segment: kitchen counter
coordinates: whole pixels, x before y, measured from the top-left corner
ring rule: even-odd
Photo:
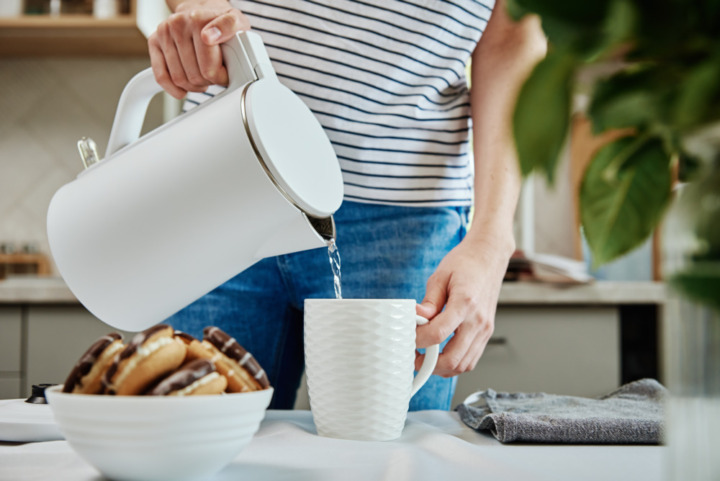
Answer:
[[[581,285],[563,285],[527,282],[505,282],[502,288],[499,301],[499,305],[608,305],[663,304],[666,295],[665,284],[657,282],[598,282]],[[54,304],[79,303],[75,297],[61,278],[56,277],[38,278],[15,277],[0,281],[0,304]]]
[[[502,444],[489,434],[479,433],[465,426],[454,412],[422,411],[409,413],[404,433],[399,440],[387,442],[350,441],[318,437],[310,411],[269,411],[250,444],[224,469],[211,479],[218,481],[239,479],[268,481],[286,479],[322,481],[347,480],[394,480],[433,481],[448,479],[459,481],[470,480],[501,481],[655,481],[663,479],[663,461],[668,448],[661,446],[615,445],[562,445]],[[99,480],[98,472],[76,454],[64,440],[14,445],[0,442],[0,479],[20,481],[43,479],[82,481]]]
[[[528,390],[595,397],[610,392],[621,384],[643,377],[654,377],[662,380],[659,326],[666,290],[662,283],[608,282],[568,286],[513,281],[502,286],[493,336],[477,368],[460,376],[452,405],[461,402],[468,394],[486,387],[509,392]],[[28,394],[32,384],[44,382],[61,383],[67,372],[87,346],[111,329],[88,312],[78,301],[60,278],[13,277],[0,283],[0,398],[22,397]],[[296,407],[305,408],[309,406],[303,383]],[[124,333],[129,340],[133,333]]]
[[[22,304],[65,303],[78,304],[77,300],[65,283],[62,278],[56,277],[11,277],[0,281],[0,304]]]

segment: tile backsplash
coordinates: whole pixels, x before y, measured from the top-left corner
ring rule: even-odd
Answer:
[[[112,59],[80,58],[19,58],[15,59],[0,59],[0,243],[11,242],[19,248],[25,244],[34,244],[44,253],[49,254],[45,228],[47,208],[51,198],[57,189],[74,178],[83,168],[75,143],[83,136],[93,138],[97,143],[100,156],[104,154],[119,96],[127,81],[137,72],[149,66],[148,60],[144,58]],[[162,96],[157,96],[151,104],[146,121],[146,128],[162,123]]]
[[[10,242],[20,248],[25,244],[33,244],[44,253],[49,254],[46,232],[46,213],[51,198],[57,189],[74,178],[83,168],[75,143],[83,136],[93,138],[97,143],[100,156],[104,154],[119,96],[127,81],[136,73],[150,65],[146,58],[6,58],[0,60],[0,244]],[[572,256],[573,246],[569,232],[572,227],[570,194],[567,188],[548,190],[540,179],[536,179],[534,198],[535,220],[535,246],[537,251]],[[144,130],[161,124],[163,115],[162,96],[158,96],[152,101]]]

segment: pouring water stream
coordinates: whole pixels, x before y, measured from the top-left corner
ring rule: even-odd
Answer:
[[[342,299],[341,278],[341,261],[338,249],[334,239],[331,239],[328,244],[328,252],[329,260],[333,275],[334,289],[336,299]]]

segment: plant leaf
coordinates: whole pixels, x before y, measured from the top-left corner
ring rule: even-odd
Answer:
[[[658,72],[653,68],[639,68],[632,70],[625,70],[606,79],[600,80],[596,83],[588,110],[588,114],[592,122],[594,133],[600,133],[610,129],[619,129],[631,127],[644,128],[663,117],[663,112],[669,108],[668,93],[669,88],[665,82],[658,80]]]
[[[683,151],[679,151],[678,164],[678,180],[681,182],[689,182],[696,179],[701,172],[702,160],[696,156]]]
[[[613,0],[610,5],[603,27],[603,31],[605,36],[603,50],[614,47],[630,39],[636,26],[638,14],[636,5],[632,1],[626,0]]]
[[[634,53],[634,58],[658,58],[667,60],[674,56],[681,58],[686,56],[693,36],[698,32],[701,27],[702,10],[706,2],[688,2],[684,0],[655,0],[651,2],[634,2],[638,7],[639,12],[635,38],[637,49]]]
[[[605,24],[607,15],[613,0],[586,0],[581,2],[570,0],[513,0],[512,10],[536,13],[540,16],[543,30],[551,43],[556,45],[567,51],[574,51],[579,57],[596,56],[606,43],[604,36],[606,28]]]
[[[608,8],[608,0],[587,0],[580,2],[576,0],[515,0],[515,3],[525,9],[539,14],[543,18],[551,18],[569,25],[574,25],[579,31],[592,25],[600,25],[605,15]]]
[[[675,107],[675,122],[682,128],[687,128],[720,119],[720,54],[704,61],[690,70],[682,84]]]
[[[672,286],[691,300],[715,309],[720,309],[720,262],[695,262],[686,269],[675,274],[669,281]]]
[[[551,49],[546,57],[535,68],[521,89],[516,105],[513,119],[514,133],[522,174],[527,175],[536,169],[542,171],[552,184],[559,155],[567,134],[571,105],[571,83],[576,63],[572,56]]]
[[[655,228],[669,202],[671,195],[671,176],[668,155],[664,152],[662,140],[654,137],[640,138],[632,136],[619,139],[605,146],[597,153],[585,173],[580,192],[580,215],[583,229],[592,253],[595,267],[617,258],[642,244]]]
[[[506,9],[508,14],[514,21],[518,21],[527,14],[531,12],[519,4],[518,0],[506,0]]]
[[[693,262],[703,263],[715,261],[720,265],[720,164],[713,166],[708,165],[701,168],[697,179],[683,186],[678,202],[688,233],[692,235],[693,241],[690,245],[692,249],[683,253]],[[720,298],[720,290],[717,294]]]

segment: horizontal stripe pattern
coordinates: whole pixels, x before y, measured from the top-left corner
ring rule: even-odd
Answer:
[[[473,169],[469,146],[470,110],[465,65],[480,38],[492,11],[493,0],[232,0],[232,4],[249,17],[253,30],[261,35],[280,80],[300,97],[316,115],[332,142],[343,172],[346,199],[361,202],[416,206],[469,205],[472,201]],[[206,94],[188,94],[186,108],[203,101],[222,90],[213,86]]]

